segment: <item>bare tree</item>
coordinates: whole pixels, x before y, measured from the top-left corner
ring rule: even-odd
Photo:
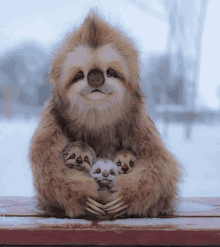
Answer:
[[[184,17],[184,21],[186,28],[187,35],[185,35],[184,53],[186,57],[190,58],[190,62],[186,68],[187,83],[186,85],[188,90],[187,95],[188,100],[186,106],[186,120],[185,139],[191,139],[192,128],[194,120],[196,108],[195,102],[197,94],[197,90],[199,77],[200,68],[201,52],[201,46],[204,27],[204,23],[207,9],[208,0],[198,1],[200,0],[191,1],[181,1],[181,7]]]
[[[186,92],[185,111],[184,115],[185,115],[186,126],[185,133],[185,138],[188,139],[191,137],[192,127],[194,119],[195,113],[195,103],[198,81],[199,70],[200,66],[201,48],[201,44],[205,17],[208,0],[198,1],[200,0],[189,1],[191,0],[163,0],[164,5],[168,16],[169,24],[169,33],[167,41],[167,53],[172,54],[179,55],[177,61],[177,66],[179,75],[184,79],[184,85],[187,90]],[[166,133],[168,127],[165,123],[164,133]],[[166,107],[165,110],[166,113]]]
[[[201,48],[201,43],[204,23],[208,0],[158,0],[153,2],[148,0],[149,1],[138,0],[134,1],[130,0],[142,9],[155,17],[166,21],[169,27],[169,32],[167,38],[167,52],[169,60],[168,62],[170,66],[168,76],[169,80],[165,81],[162,87],[162,102],[164,111],[163,115],[164,123],[163,135],[166,137],[168,135],[169,115],[170,117],[169,111],[168,90],[174,82],[171,78],[174,78],[173,74],[177,73],[179,78],[182,78],[186,94],[185,108],[186,124],[185,138],[190,138],[194,116],[195,108],[195,102],[198,80],[200,64]],[[163,6],[163,11],[158,11],[157,5]]]

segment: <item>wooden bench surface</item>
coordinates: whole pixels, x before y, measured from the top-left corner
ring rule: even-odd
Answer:
[[[134,245],[143,244],[154,245],[158,244],[171,245],[203,245],[220,244],[220,197],[216,198],[181,198],[178,212],[174,215],[167,218],[153,218],[129,219],[110,221],[92,221],[76,219],[66,219],[48,218],[42,217],[42,213],[35,208],[36,203],[33,198],[27,197],[0,197],[0,244],[56,245],[60,244],[64,245],[75,244],[85,244],[96,245],[101,244]]]

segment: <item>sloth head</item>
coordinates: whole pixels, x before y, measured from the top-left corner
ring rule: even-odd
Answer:
[[[111,123],[119,118],[126,115],[132,106],[142,101],[142,96],[139,83],[139,68],[138,53],[132,41],[119,30],[112,27],[98,16],[95,11],[91,11],[81,26],[73,32],[68,35],[59,49],[57,50],[51,65],[50,77],[54,87],[54,100],[55,104],[60,111],[60,115],[64,114],[76,122],[91,125],[96,121],[96,125],[100,123]],[[98,119],[94,120],[95,115]]]
[[[92,166],[95,162],[96,160],[96,156],[94,150],[88,145],[87,144],[80,141],[75,141],[77,142],[74,142],[67,144],[63,150],[63,158],[66,166],[80,171],[84,171],[89,173],[90,170]]]
[[[129,150],[122,150],[115,154],[114,161],[118,168],[119,175],[120,174],[127,174],[131,172],[135,168],[136,164],[136,155],[133,151]]]
[[[118,170],[116,165],[115,164],[115,163],[110,160],[102,159],[99,158],[90,171],[90,176],[94,178],[101,186],[111,186],[113,182],[118,174]]]

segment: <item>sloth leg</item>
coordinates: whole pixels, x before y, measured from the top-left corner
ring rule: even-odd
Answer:
[[[121,197],[120,197],[113,201],[103,206],[103,208],[106,212],[107,211],[108,214],[113,214],[118,213],[123,210],[129,207],[130,206],[129,204],[125,204],[122,202],[119,201],[124,198],[123,197],[122,195]]]
[[[98,215],[106,215],[105,211],[103,209],[102,211],[103,205],[97,202],[89,197],[87,197],[88,202],[87,200],[86,204],[90,207],[86,207],[85,210],[89,211],[91,213]]]

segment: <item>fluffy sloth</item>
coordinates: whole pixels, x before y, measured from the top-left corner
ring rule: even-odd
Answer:
[[[89,173],[93,165],[96,161],[96,155],[93,149],[85,143],[84,143],[80,141],[75,141],[77,142],[71,142],[66,145],[62,152],[65,165],[69,168],[77,169],[77,170]]]
[[[98,192],[98,196],[99,197],[95,198],[97,202],[101,203],[103,205],[108,205],[110,204],[105,204],[113,201],[114,201],[115,197],[116,187],[116,179],[119,174],[117,165],[112,161],[107,159],[101,159],[99,158],[90,171],[90,176],[95,179],[95,180],[99,186]],[[115,214],[115,209],[116,211],[118,210],[112,207],[111,208],[112,203],[111,203],[109,208],[104,211],[97,212],[97,208],[95,208],[95,211],[91,211],[88,204],[87,212],[92,212],[92,214],[88,215],[92,220],[94,215],[98,215],[100,219],[105,220],[109,220],[114,219],[119,215]],[[119,212],[120,216],[125,215],[126,212],[122,211],[123,212]],[[103,209],[104,207],[100,208]],[[118,206],[117,204],[116,207]]]
[[[73,169],[69,169],[63,164],[62,151],[67,141],[83,141],[93,148],[98,158],[112,158],[117,151],[124,149],[133,150],[144,163],[137,169],[130,173],[117,177],[116,200],[104,206],[110,210],[117,207],[116,214],[127,208],[127,217],[155,217],[162,214],[172,213],[177,199],[178,186],[181,176],[180,166],[172,154],[166,148],[154,124],[148,115],[144,106],[144,96],[139,83],[139,55],[132,40],[121,31],[105,22],[95,11],[91,11],[81,26],[69,34],[57,50],[51,63],[50,78],[53,85],[52,97],[47,103],[41,115],[39,124],[32,138],[30,150],[30,160],[33,176],[33,180],[39,207],[48,214],[57,216],[57,212],[62,211],[71,218],[82,217],[86,214],[87,201],[97,198],[98,186],[93,178]],[[94,205],[97,203],[93,200]]]
[[[110,196],[115,192],[116,192],[115,185],[116,178],[118,174],[118,170],[117,166],[113,161],[106,159],[98,159],[96,163],[95,163],[90,171],[90,176],[95,179],[99,186],[98,193],[98,198],[96,198],[99,202],[105,205],[107,203],[111,201],[114,197]]]
[[[124,149],[116,153],[114,158],[113,159],[118,168],[118,173],[121,174],[127,174],[133,171],[136,166],[137,161],[135,152],[131,151],[133,150],[128,150]]]

